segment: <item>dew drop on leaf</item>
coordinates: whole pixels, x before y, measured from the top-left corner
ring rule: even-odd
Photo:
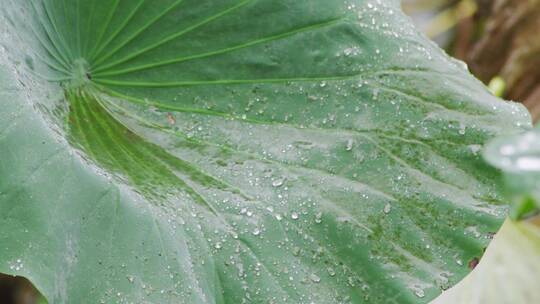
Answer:
[[[391,211],[391,204],[387,203],[384,207],[383,211],[385,214],[389,214]]]
[[[323,213],[319,212],[317,213],[316,213],[315,217],[315,221],[318,225],[319,224],[322,222],[322,214]]]
[[[414,294],[418,297],[420,298],[424,298],[425,297],[425,293],[423,289],[419,287],[415,286],[416,287],[413,287]]]
[[[353,147],[353,141],[352,139],[348,139],[346,143],[346,151],[351,151]]]
[[[282,178],[278,179],[277,179],[272,182],[272,186],[275,187],[279,187],[283,185],[284,181],[284,179]]]
[[[311,274],[310,276],[310,280],[315,283],[319,283],[321,280],[321,278],[315,274]]]

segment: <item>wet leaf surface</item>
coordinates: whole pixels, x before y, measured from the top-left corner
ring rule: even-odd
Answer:
[[[0,272],[27,276],[52,303],[196,303],[426,303],[469,273],[468,261],[480,256],[508,210],[495,184],[497,173],[482,162],[479,152],[486,141],[500,134],[511,134],[530,127],[530,118],[522,107],[495,99],[467,70],[418,33],[400,11],[398,1],[300,1],[282,0],[170,1],[3,1],[1,10],[0,131]]]

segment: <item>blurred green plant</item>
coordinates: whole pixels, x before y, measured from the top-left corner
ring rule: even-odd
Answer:
[[[403,2],[403,8],[406,13],[413,16],[424,16],[420,22],[420,26],[427,36],[433,39],[438,37],[447,32],[453,30],[458,23],[463,19],[471,17],[476,13],[478,6],[474,0],[462,0],[458,1],[454,0],[438,0],[434,1],[422,0],[409,0]],[[419,22],[418,18],[415,19]]]
[[[502,97],[504,94],[506,90],[506,84],[505,80],[501,77],[497,76],[492,79],[488,85],[490,92],[494,95],[498,97]]]
[[[510,217],[515,220],[519,220],[525,217],[536,214],[540,209],[540,129],[535,129],[523,134],[500,138],[493,141],[486,149],[484,153],[485,159],[491,164],[503,172],[506,196],[512,204]]]

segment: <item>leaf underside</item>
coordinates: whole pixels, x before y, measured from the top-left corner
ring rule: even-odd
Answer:
[[[482,162],[478,153],[486,141],[497,135],[514,133],[531,126],[529,116],[523,108],[495,98],[458,63],[416,32],[395,1],[197,0],[53,0],[31,1],[1,0],[0,11],[0,101],[0,272],[28,277],[52,303],[426,303],[468,274],[467,262],[481,256],[490,236],[498,229],[507,210],[495,185],[497,174]]]

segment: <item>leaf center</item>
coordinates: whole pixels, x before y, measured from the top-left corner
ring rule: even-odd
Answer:
[[[74,60],[72,65],[71,76],[72,79],[70,83],[70,86],[75,88],[82,87],[88,84],[91,80],[91,75],[88,64],[86,60],[82,58]]]

